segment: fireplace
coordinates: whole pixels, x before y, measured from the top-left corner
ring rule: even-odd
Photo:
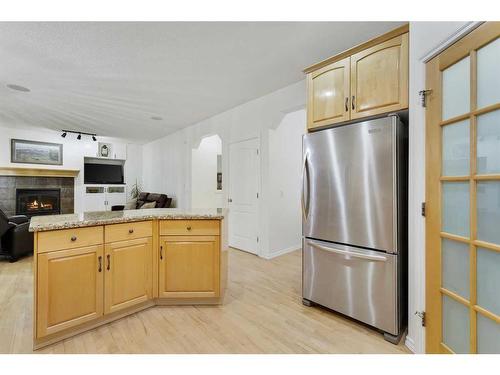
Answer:
[[[60,214],[60,195],[61,193],[60,189],[16,189],[16,215],[26,215],[30,217],[40,215]]]

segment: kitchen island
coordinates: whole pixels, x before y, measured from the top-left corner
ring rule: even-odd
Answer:
[[[41,216],[31,218],[30,231],[34,231],[34,349],[39,348],[155,305],[204,304],[222,304],[227,277],[227,230],[226,209],[204,209],[184,211],[177,209],[145,209],[139,210],[92,212],[77,214]]]

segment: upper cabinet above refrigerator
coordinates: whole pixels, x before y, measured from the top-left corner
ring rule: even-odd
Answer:
[[[394,112],[408,108],[408,25],[405,25],[310,67],[305,70],[307,74],[307,126],[309,131],[335,124],[385,113]]]

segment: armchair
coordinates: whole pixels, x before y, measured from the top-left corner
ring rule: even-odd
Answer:
[[[0,255],[4,255],[8,257],[11,262],[15,262],[22,256],[29,254],[33,252],[33,233],[29,232],[29,217],[22,215],[18,215],[7,217],[4,212],[0,209]]]

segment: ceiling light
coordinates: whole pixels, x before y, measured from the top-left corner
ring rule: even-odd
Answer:
[[[76,134],[78,134],[76,138],[77,140],[81,140],[82,138],[82,134],[87,136],[91,137],[93,141],[97,141],[97,134],[95,133],[90,133],[78,131],[63,129],[61,130],[62,134],[61,135],[64,139],[67,135],[67,133]]]
[[[162,117],[158,116],[152,116],[151,119],[154,120],[162,120]]]
[[[13,84],[7,84],[6,86],[11,89],[13,90],[25,92],[30,92],[31,90],[25,87],[19,85]]]

